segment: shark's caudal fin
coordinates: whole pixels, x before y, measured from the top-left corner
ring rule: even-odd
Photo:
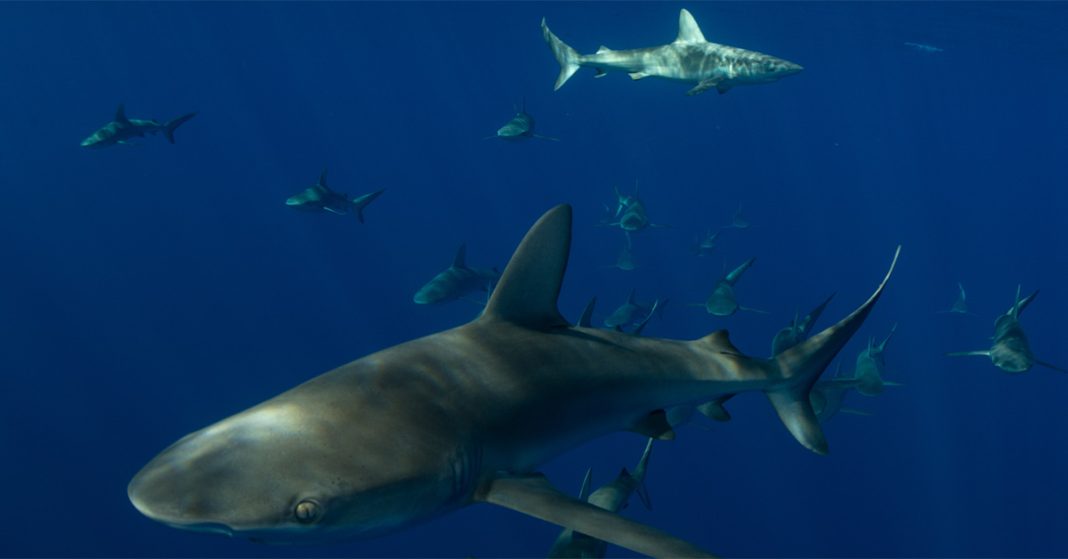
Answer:
[[[360,223],[364,223],[364,217],[363,210],[386,190],[382,189],[377,191],[359,196],[350,201],[354,206],[356,216]]]
[[[727,274],[725,276],[723,281],[733,286],[741,277],[753,264],[755,261],[755,257],[753,257],[744,262]]]
[[[827,444],[809,399],[810,390],[824,370],[860,327],[882,294],[895,267],[900,253],[900,245],[895,252],[891,265],[880,285],[865,303],[839,322],[773,358],[770,363],[778,369],[787,384],[766,392],[768,397],[783,423],[791,433],[802,445],[819,454],[827,454]]]
[[[176,118],[166,123],[163,130],[164,134],[170,143],[175,144],[174,134],[175,130],[182,124],[193,118],[198,113],[194,112]]]
[[[570,253],[572,212],[571,206],[564,204],[555,207],[544,214],[530,229],[519,245],[505,269],[490,299],[480,320],[502,320],[526,327],[540,330],[568,326],[557,307],[557,301]]]
[[[580,61],[581,55],[571,47],[566,44],[550,31],[544,17],[541,22],[541,28],[544,39],[552,50],[555,57],[561,68],[560,72],[554,86],[554,91],[560,89],[564,84],[580,67]]]
[[[559,493],[542,475],[518,478],[507,477],[490,480],[477,491],[474,500],[502,506],[619,546],[647,556],[661,558],[672,557],[705,558],[714,556],[699,548],[654,528],[633,521],[580,500]]]

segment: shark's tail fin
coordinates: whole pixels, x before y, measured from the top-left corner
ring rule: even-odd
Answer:
[[[194,117],[198,113],[194,112],[176,118],[166,123],[163,131],[168,141],[173,144],[175,143],[174,132],[178,127]]]
[[[580,67],[579,61],[581,57],[579,53],[565,43],[549,30],[544,17],[541,23],[542,34],[545,40],[552,50],[557,61],[560,65],[561,69],[554,87],[554,91],[560,89],[564,84]]]
[[[771,366],[776,368],[786,382],[767,392],[768,397],[785,426],[802,445],[819,454],[827,453],[827,444],[818,420],[809,400],[809,393],[823,371],[860,327],[882,294],[896,264],[900,251],[900,245],[895,252],[891,265],[880,285],[866,302],[842,320],[803,342],[786,350],[771,360]]]
[[[362,195],[351,200],[355,210],[355,215],[360,223],[364,223],[364,217],[363,210],[386,190],[381,188],[380,190],[367,194]]]

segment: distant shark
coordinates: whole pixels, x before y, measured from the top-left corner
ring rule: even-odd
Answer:
[[[650,438],[633,474],[624,467],[613,482],[598,489],[591,494],[588,493],[591,480],[591,470],[587,471],[580,492],[579,499],[610,512],[617,513],[626,507],[630,498],[636,491],[645,506],[651,508],[649,497],[644,488],[644,479],[650,454],[654,439]],[[607,542],[565,528],[559,535],[547,556],[552,559],[559,558],[571,558],[596,559],[605,557],[607,549]]]
[[[751,223],[748,218],[746,218],[743,212],[743,205],[739,204],[738,208],[735,212],[732,217],[731,223],[721,228],[722,229],[734,228],[737,229],[747,229],[751,227]]]
[[[817,417],[821,422],[825,422],[840,412],[858,415],[871,415],[866,412],[850,408],[843,407],[844,399],[848,391],[856,389],[860,382],[855,378],[839,377],[837,371],[832,378],[818,381],[814,386],[810,394],[810,402]]]
[[[638,267],[632,251],[632,240],[628,232],[625,231],[625,241],[618,254],[615,263],[607,267],[610,267],[625,271],[632,271]]]
[[[884,354],[888,343],[896,331],[897,324],[895,322],[886,338],[876,345],[873,338],[869,338],[868,344],[865,350],[861,351],[856,358],[854,377],[858,382],[857,391],[865,396],[874,396],[882,393],[886,386],[900,386],[900,384],[892,381],[888,381],[884,379],[886,365]]]
[[[1007,312],[996,319],[992,346],[989,350],[984,350],[950,353],[949,356],[984,356],[989,357],[995,366],[1009,373],[1020,373],[1028,371],[1034,363],[1057,371],[1068,372],[1064,369],[1043,361],[1036,359],[1030,347],[1029,342],[1019,321],[1019,317],[1023,310],[1031,303],[1038,294],[1037,290],[1024,299],[1020,300],[1020,287],[1018,286],[1014,302]]]
[[[418,304],[433,304],[456,300],[476,291],[491,292],[499,276],[496,269],[471,268],[466,265],[466,244],[462,244],[459,248],[450,267],[439,273],[417,291],[413,297],[413,301]]]
[[[80,145],[87,148],[97,148],[115,145],[129,145],[134,138],[142,138],[147,134],[153,134],[162,133],[171,144],[175,144],[174,133],[179,126],[194,117],[197,113],[188,113],[162,124],[155,120],[131,119],[126,116],[123,104],[119,104],[114,119],[83,140]]]
[[[516,115],[509,121],[498,129],[495,135],[487,138],[497,138],[512,141],[524,140],[534,138],[555,141],[559,141],[558,138],[540,135],[535,132],[535,121],[533,117],[525,111],[525,101],[522,108],[516,108]]]
[[[773,339],[772,346],[772,356],[777,355],[799,343],[804,340],[826,307],[834,296],[833,293],[801,319],[796,314],[790,325],[780,330]]]
[[[718,237],[721,232],[717,231],[714,232],[710,230],[702,237],[698,237],[690,249],[698,256],[707,256],[713,253],[717,245]]]
[[[623,328],[632,324],[647,322],[649,317],[658,309],[662,312],[664,301],[657,299],[652,305],[643,305],[638,303],[635,298],[635,292],[633,289],[624,303],[614,310],[609,316],[604,319],[604,326],[611,328]]]
[[[922,43],[910,42],[904,42],[903,44],[917,51],[931,54],[944,52],[944,49],[931,45]]]
[[[318,212],[322,211],[342,215],[353,212],[360,223],[364,223],[364,209],[383,193],[385,189],[380,190],[353,198],[344,193],[336,192],[328,187],[326,181],[326,171],[324,168],[316,184],[291,197],[287,198],[286,205],[297,210]]]
[[[745,392],[764,392],[786,427],[803,446],[823,455],[828,443],[809,403],[809,392],[824,369],[861,326],[884,291],[900,250],[878,288],[862,305],[839,322],[771,360],[742,355],[723,330],[692,341],[646,338],[613,331],[570,326],[556,308],[571,245],[571,206],[555,206],[533,225],[515,252],[482,315],[471,323],[382,350],[319,376],[277,396],[180,439],[146,464],[128,483],[128,497],[140,513],[173,527],[245,537],[265,542],[292,543],[368,537],[400,530],[477,502],[492,503],[652,557],[708,557],[709,553],[687,542],[559,492],[538,471],[539,466],[570,449],[610,433],[628,430],[659,438],[671,431],[663,410],[673,406]]]
[[[964,314],[973,315],[969,310],[967,303],[967,297],[964,286],[958,282],[958,287],[959,289],[957,298],[948,310],[937,311],[942,314]]]
[[[614,214],[607,225],[620,228],[628,234],[650,228],[663,228],[668,226],[651,222],[644,203],[639,197],[637,184],[633,195],[622,194],[617,187],[614,188],[617,204]]]
[[[692,96],[713,88],[723,94],[735,86],[768,83],[799,72],[803,69],[800,65],[759,52],[708,42],[689,11],[681,9],[677,39],[671,43],[656,47],[614,51],[602,45],[595,54],[581,55],[551,32],[543,18],[541,24],[543,36],[561,67],[554,89],[558,90],[580,67],[593,67],[600,78],[608,70],[625,71],[634,81],[652,76],[697,84],[686,93]]]
[[[723,317],[731,316],[738,310],[767,314],[765,311],[742,306],[738,303],[734,291],[734,286],[741,277],[751,266],[755,261],[755,257],[749,259],[718,280],[713,290],[704,303],[695,303],[691,305],[705,308],[706,312],[713,315]]]

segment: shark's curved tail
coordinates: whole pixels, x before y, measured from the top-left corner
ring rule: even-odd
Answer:
[[[163,130],[164,134],[169,142],[173,144],[175,143],[174,135],[174,131],[182,124],[193,118],[198,113],[194,112],[176,118],[166,123]]]
[[[898,246],[889,269],[878,287],[865,303],[837,323],[797,345],[774,357],[769,363],[776,369],[785,382],[765,392],[785,426],[802,445],[819,454],[827,454],[827,444],[809,398],[811,390],[821,374],[861,326],[882,294],[897,262],[902,247]]]
[[[541,22],[541,28],[543,36],[545,40],[552,50],[557,61],[560,65],[561,69],[554,87],[554,91],[560,89],[564,84],[580,67],[580,63],[581,55],[571,47],[565,43],[549,30],[544,17]]]

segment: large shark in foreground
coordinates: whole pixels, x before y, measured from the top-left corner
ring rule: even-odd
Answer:
[[[594,67],[599,78],[608,70],[626,71],[633,80],[653,76],[697,84],[687,92],[692,95],[714,88],[722,94],[737,85],[744,85],[768,83],[799,72],[803,69],[800,65],[762,53],[714,43],[707,41],[690,12],[682,8],[679,17],[679,32],[674,42],[662,46],[625,50],[613,50],[602,45],[595,54],[582,55],[566,44],[550,31],[544,18],[541,23],[543,36],[561,67],[554,89],[558,90],[580,67]]]
[[[174,131],[182,124],[193,118],[197,113],[189,113],[163,123],[150,119],[131,119],[126,117],[123,104],[119,104],[114,119],[83,140],[80,145],[89,148],[97,148],[122,144],[130,144],[133,139],[142,138],[147,134],[153,134],[162,133],[171,144],[175,144]]]
[[[1014,302],[1007,312],[996,319],[993,343],[990,349],[973,351],[950,353],[949,356],[984,356],[989,357],[995,366],[1008,373],[1019,373],[1026,372],[1035,364],[1063,372],[1068,372],[1064,369],[1035,358],[1025,333],[1019,321],[1019,317],[1023,310],[1031,303],[1038,294],[1037,290],[1024,299],[1020,299],[1020,287],[1018,286]]]
[[[765,393],[785,426],[802,445],[818,453],[827,453],[827,444],[809,401],[809,391],[823,370],[860,327],[883,292],[895,264],[866,302],[839,322],[771,360],[744,356],[721,330],[695,340],[658,339],[569,325],[556,307],[570,250],[572,210],[563,204],[542,215],[520,243],[482,315],[470,323],[377,352],[319,376],[251,408],[183,437],[146,464],[128,484],[128,499],[144,515],[174,527],[227,534],[272,542],[306,542],[370,536],[398,530],[474,503],[491,502],[646,555],[658,557],[707,557],[709,553],[659,530],[619,516],[559,492],[538,471],[539,465],[572,448],[612,432],[629,430],[660,439],[671,435],[664,409],[752,390]]]

